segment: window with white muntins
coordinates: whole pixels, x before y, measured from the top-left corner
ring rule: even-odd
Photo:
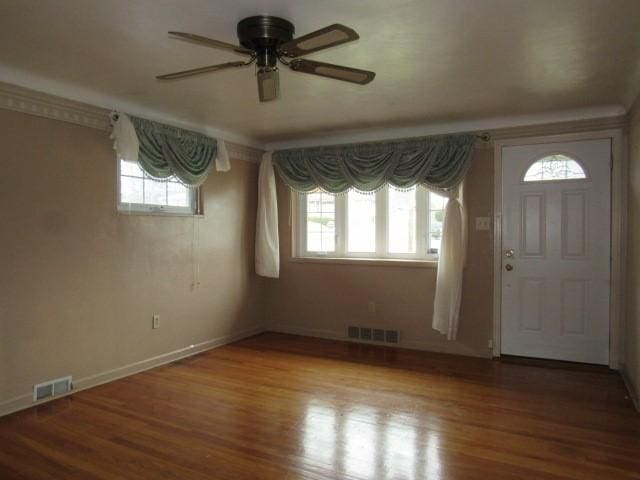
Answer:
[[[174,176],[161,180],[156,180],[152,178],[142,170],[138,163],[124,160],[120,160],[118,166],[118,210],[124,212],[175,214],[181,214],[192,215],[198,213],[198,189],[184,185]]]
[[[437,260],[441,244],[444,210],[447,202],[446,198],[422,188],[414,188],[402,191],[389,187],[374,193],[351,191],[343,195],[332,195],[321,191],[297,195],[297,216],[296,220],[297,254],[301,257],[336,258],[368,258],[393,259]]]

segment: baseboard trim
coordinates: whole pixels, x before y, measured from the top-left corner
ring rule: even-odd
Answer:
[[[640,398],[636,389],[629,375],[625,365],[620,365],[619,372],[624,382],[630,397],[636,410],[636,411],[640,413]]]
[[[0,417],[45,403],[59,399],[96,386],[110,382],[191,356],[264,332],[263,327],[256,327],[247,330],[219,337],[139,361],[120,367],[77,379],[73,383],[73,390],[67,394],[58,396],[38,402],[34,402],[32,392],[0,402]]]
[[[313,329],[284,324],[275,323],[264,328],[266,330],[278,333],[283,333],[320,338],[358,343],[386,346],[433,352],[476,357],[481,358],[491,358],[491,352],[479,352],[456,342],[449,342],[445,344],[439,344],[417,340],[408,340],[404,339],[400,335],[400,341],[396,344],[392,344],[380,342],[356,340],[347,337],[346,333],[334,330],[318,329]]]

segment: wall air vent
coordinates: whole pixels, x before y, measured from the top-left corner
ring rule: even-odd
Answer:
[[[355,339],[359,339],[360,337],[360,331],[359,327],[351,326],[349,326],[348,329],[348,338]]]
[[[38,384],[33,387],[33,400],[36,401],[42,400],[46,398],[61,395],[67,393],[72,390],[72,376],[67,376]]]

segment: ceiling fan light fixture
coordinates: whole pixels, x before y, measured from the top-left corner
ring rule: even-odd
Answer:
[[[279,97],[279,72],[277,67],[272,68],[266,67],[257,69],[257,77],[259,100],[262,102],[270,101]]]

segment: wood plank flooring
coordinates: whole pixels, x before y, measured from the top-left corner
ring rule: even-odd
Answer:
[[[551,368],[439,354],[368,346],[286,335],[266,333],[0,419],[0,479],[199,479],[448,479],[582,479],[640,479],[640,416],[633,410],[619,375],[602,368]]]

